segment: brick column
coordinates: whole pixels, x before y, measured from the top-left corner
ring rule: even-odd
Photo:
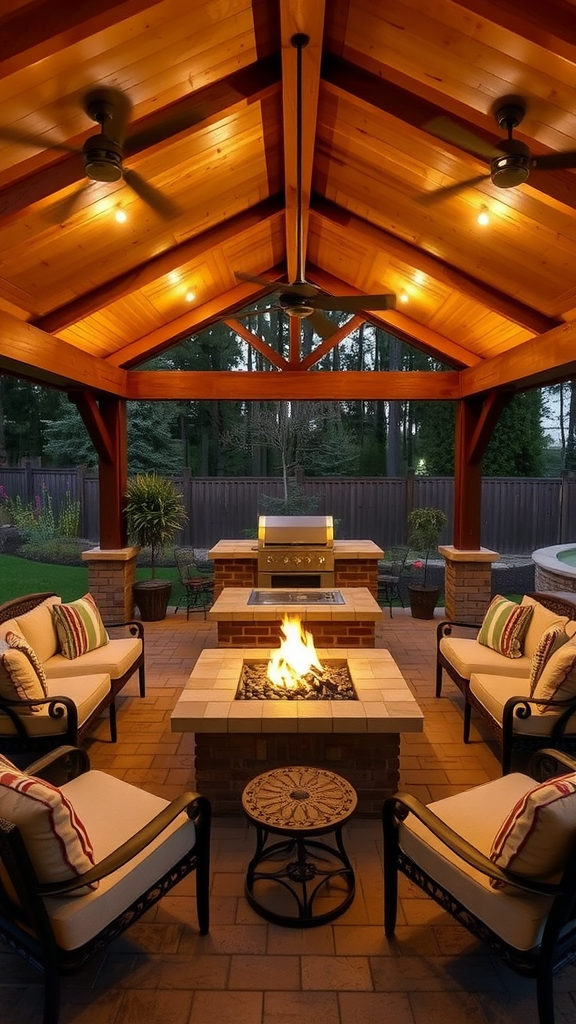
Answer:
[[[491,567],[493,562],[499,560],[499,554],[488,549],[470,550],[462,550],[449,545],[439,547],[439,552],[446,561],[445,574],[445,603],[446,615],[448,619],[480,624],[491,599]]]
[[[120,622],[132,619],[134,615],[133,585],[136,577],[136,565],[139,547],[135,546],[118,549],[102,549],[98,547],[82,552],[82,560],[87,563],[89,578],[89,589],[96,602],[105,623]]]

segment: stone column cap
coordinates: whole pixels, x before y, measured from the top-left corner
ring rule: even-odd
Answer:
[[[136,557],[141,549],[137,546],[130,546],[125,548],[103,549],[99,547],[95,547],[82,552],[81,557],[83,561],[95,561],[99,560],[106,561],[128,561]]]
[[[475,562],[482,563],[498,561],[500,557],[499,553],[489,549],[484,548],[476,549],[459,549],[451,545],[443,545],[438,548],[439,553],[448,561],[455,562]]]

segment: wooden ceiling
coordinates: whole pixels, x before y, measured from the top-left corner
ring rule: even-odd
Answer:
[[[533,169],[526,183],[505,190],[491,183],[487,158],[476,155],[476,142],[445,142],[434,132],[433,119],[445,116],[491,147],[507,136],[493,115],[502,97],[521,96],[527,112],[513,135],[537,155],[576,151],[576,7],[568,0],[395,0],[394,4],[373,0],[179,0],[3,0],[0,23],[0,370],[68,388],[80,387],[127,397],[459,397],[565,379],[576,373],[576,171]],[[298,321],[292,318],[290,359],[271,374],[166,374],[137,371],[138,364],[217,320],[229,320],[267,292],[236,277],[237,272],[293,282],[298,277],[298,225],[300,208],[306,279],[331,295],[394,293],[408,298],[394,310],[366,315],[455,369],[442,374],[316,374],[298,359]],[[100,129],[84,110],[85,96],[102,85],[122,93],[132,106],[124,142],[125,179],[110,183],[88,182],[79,148]],[[291,41],[296,32],[310,36],[302,55],[303,104],[300,190],[297,137],[297,53]],[[433,192],[471,179],[476,182],[431,199]],[[485,204],[491,223],[482,229],[476,219]],[[128,216],[122,225],[113,218],[118,208]]]

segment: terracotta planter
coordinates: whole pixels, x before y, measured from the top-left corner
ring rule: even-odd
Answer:
[[[420,584],[409,584],[408,589],[412,616],[421,619],[432,619],[440,594],[440,589],[432,586]]]
[[[133,593],[135,602],[140,612],[140,616],[143,621],[159,621],[165,617],[173,583],[169,580],[152,579],[138,582],[133,585]]]

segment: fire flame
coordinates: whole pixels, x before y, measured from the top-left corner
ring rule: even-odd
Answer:
[[[286,615],[282,622],[281,631],[284,638],[281,642],[280,648],[273,652],[267,667],[267,677],[273,685],[286,689],[292,689],[298,686],[304,676],[311,672],[323,672],[323,667],[317,655],[312,634],[303,629],[300,618],[296,616],[291,617]]]

